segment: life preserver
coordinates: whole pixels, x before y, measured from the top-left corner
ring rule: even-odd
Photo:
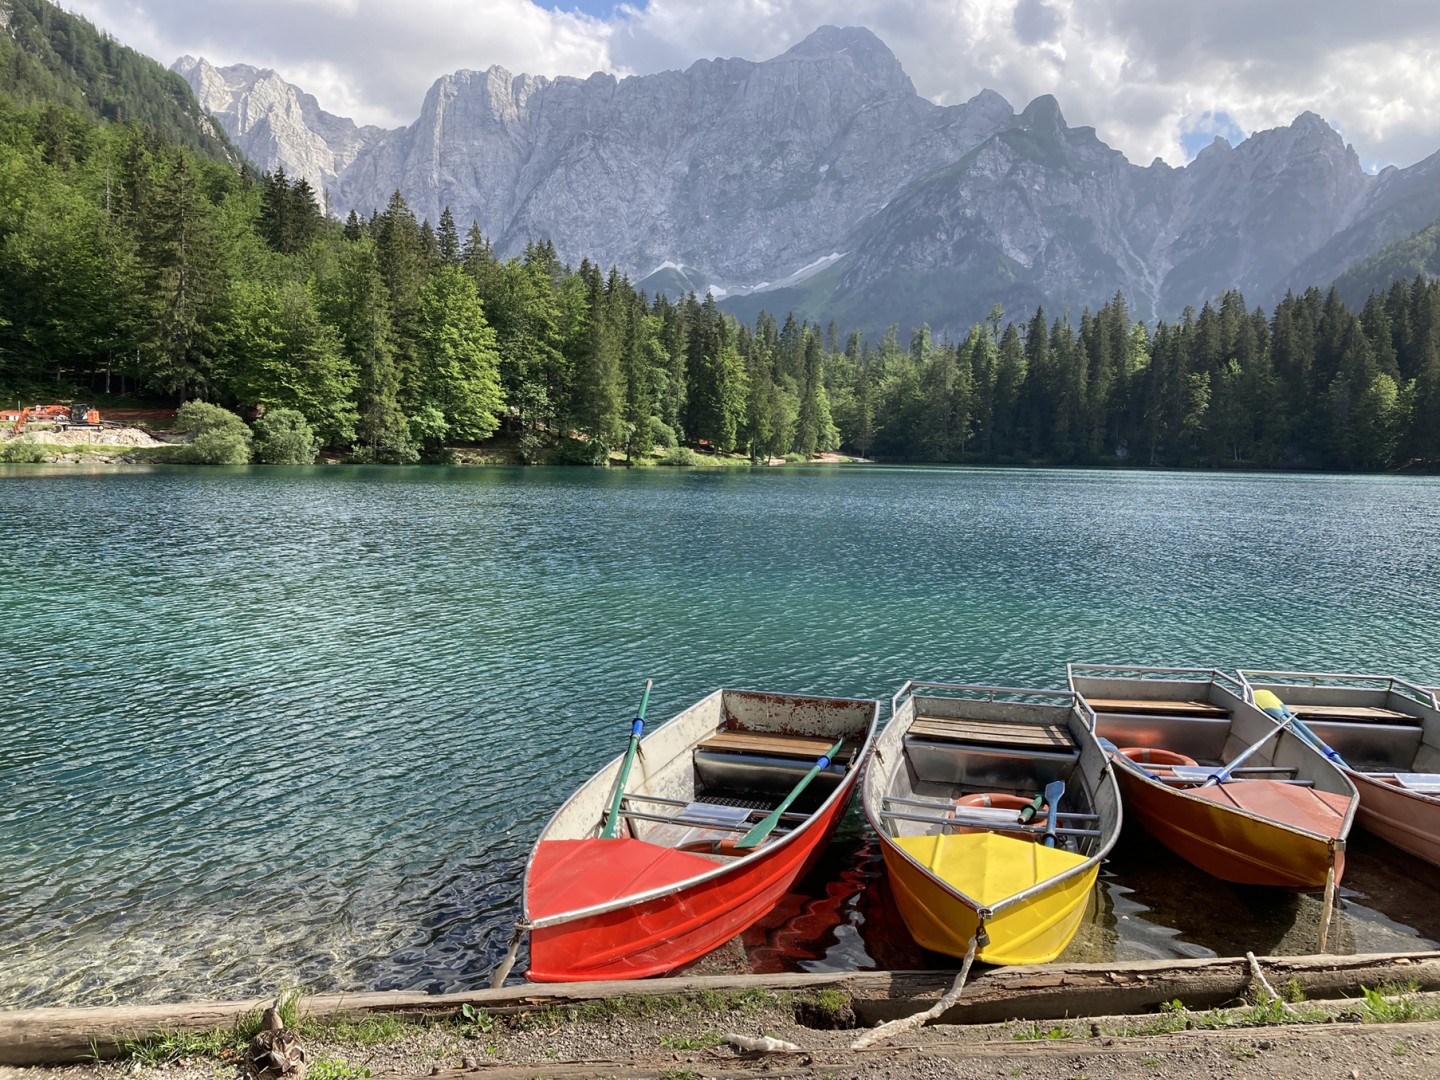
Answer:
[[[1016,821],[1018,824],[1018,811],[1033,804],[1035,799],[1007,793],[995,792],[965,794],[954,801],[958,810],[967,807],[1009,809],[1017,811]],[[959,834],[988,832],[993,831],[980,826],[955,825],[952,832]],[[1011,836],[1025,836],[1025,833],[1004,833]],[[1032,840],[1038,838],[1039,833],[1028,836]]]
[[[1119,753],[1137,764],[1155,767],[1154,772],[1163,776],[1171,773],[1167,766],[1194,766],[1198,764],[1196,760],[1186,755],[1164,749],[1145,747],[1125,747],[1119,749]]]
[[[1013,809],[1019,810],[1031,804],[1034,799],[1006,793],[974,793],[963,796],[956,800],[956,806],[968,806]]]

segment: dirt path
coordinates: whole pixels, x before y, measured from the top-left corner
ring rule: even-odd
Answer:
[[[1440,1021],[1358,1023],[1364,1010],[1355,1001],[1297,1006],[1310,1022],[1207,1029],[1206,1024],[1242,1022],[1243,1012],[1103,1017],[1065,1022],[927,1026],[861,1051],[849,1048],[861,1032],[853,1028],[816,1028],[810,1024],[845,1021],[844,1014],[799,1007],[797,997],[753,994],[710,1009],[659,998],[637,1016],[635,1005],[604,1011],[560,1008],[503,1019],[480,1015],[471,1022],[366,1033],[352,1028],[342,1042],[306,1035],[311,1080],[439,1077],[443,1080],[569,1080],[583,1077],[658,1080],[845,1077],[860,1080],[928,1080],[932,1078],[986,1078],[1026,1080],[1127,1080],[1134,1077],[1223,1077],[1238,1080],[1344,1080],[1440,1078]],[[230,1050],[217,1057],[177,1057],[160,1065],[124,1062],[42,1069],[0,1068],[0,1080],[230,1080],[238,1075],[238,1056]],[[726,1040],[731,1033],[751,1038],[768,1036],[797,1044],[798,1052],[762,1053],[743,1050]],[[1414,994],[1409,1000],[1416,1011],[1440,1012],[1440,997]]]

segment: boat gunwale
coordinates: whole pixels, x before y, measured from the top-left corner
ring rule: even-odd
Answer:
[[[1440,687],[1427,687],[1395,675],[1380,675],[1279,671],[1243,668],[1236,669],[1252,704],[1255,690],[1267,689],[1284,699],[1278,692],[1288,686],[1317,690],[1332,689],[1343,692],[1370,691],[1384,692],[1398,696],[1406,704],[1440,713]],[[1361,770],[1346,764],[1337,766],[1355,785],[1358,793],[1361,780],[1384,792],[1403,796],[1425,806],[1440,805],[1440,795],[1429,794],[1396,784],[1387,784],[1380,778],[1402,770]],[[1432,727],[1440,735],[1440,718],[1407,712],[1414,719],[1419,722],[1422,738],[1431,733]],[[1305,680],[1309,682],[1274,682],[1278,679]],[[1360,682],[1371,684],[1366,686],[1346,685]],[[1402,693],[1397,687],[1405,688],[1410,694]],[[1387,688],[1375,684],[1388,683]],[[1251,683],[1251,676],[1260,681]]]
[[[1123,803],[1117,786],[1115,792],[1115,824],[1108,837],[1102,834],[1097,851],[1080,863],[993,904],[985,905],[958,889],[913,856],[885,831],[878,819],[878,810],[872,813],[868,790],[862,790],[862,808],[868,823],[889,852],[897,854],[959,902],[976,913],[983,922],[995,915],[1052,890],[1076,877],[1096,869],[1118,841],[1123,823]],[[1014,688],[977,684],[908,680],[892,698],[892,711],[886,723],[884,735],[888,735],[896,720],[900,698],[909,693],[906,703],[911,709],[910,718],[897,740],[902,740],[916,718],[914,705],[916,688],[968,691],[987,694],[986,701],[995,702],[993,694],[1068,699],[1071,705],[1066,711],[1067,729],[1073,721],[1077,723],[1093,737],[1095,716],[1081,697],[1072,690]],[[1102,748],[1103,763],[1099,778],[1109,775],[1115,785],[1113,767]],[[1039,704],[1034,702],[1012,702],[1018,706]],[[948,700],[981,700],[974,698],[954,697]],[[1066,708],[1062,704],[1045,707]]]
[[[1274,686],[1306,686],[1313,689],[1362,690],[1383,690],[1397,694],[1397,686],[1410,691],[1415,704],[1440,710],[1440,688],[1425,687],[1399,676],[1286,671],[1237,668],[1236,672],[1247,691],[1247,698],[1253,705],[1253,691],[1258,688],[1268,689]],[[1372,686],[1362,687],[1344,685],[1353,682],[1388,683],[1388,687]],[[1306,683],[1295,682],[1279,683],[1267,681],[1277,679],[1310,681]],[[1250,681],[1252,676],[1262,681],[1258,686]]]
[[[530,929],[545,929],[670,897],[748,869],[782,851],[809,834],[817,822],[827,816],[835,800],[852,796],[870,758],[879,725],[880,699],[725,688],[718,688],[659,724],[641,740],[641,744],[681,718],[728,694],[762,697],[781,697],[797,701],[870,705],[869,718],[862,744],[848,763],[845,775],[823,802],[799,825],[772,843],[759,845],[745,856],[715,864],[714,869],[677,882],[590,906],[533,919],[529,915],[529,880],[538,848],[567,809],[577,801],[589,786],[624,758],[622,751],[575,789],[551,816],[531,847],[521,884],[522,925]],[[687,745],[692,750],[705,737],[702,733]],[[712,725],[707,731],[720,730]]]

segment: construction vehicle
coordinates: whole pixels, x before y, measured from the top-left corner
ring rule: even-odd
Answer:
[[[53,423],[62,429],[72,426],[98,427],[102,424],[98,410],[87,404],[71,403],[69,404],[37,404],[22,409],[14,423],[13,432],[18,435],[28,422],[40,421]]]

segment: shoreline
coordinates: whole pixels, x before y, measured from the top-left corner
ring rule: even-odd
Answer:
[[[863,1050],[854,1044],[875,1023],[921,1012],[947,989],[954,972],[887,972],[671,978],[620,983],[524,985],[466,994],[370,993],[294,999],[291,1026],[301,1035],[314,1077],[431,1076],[512,1078],[616,1076],[679,1080],[749,1076],[845,1076],[908,1080],[928,1061],[926,1076],[1023,1076],[1036,1080],[1120,1080],[1147,1069],[1169,1075],[1226,1075],[1245,1079],[1303,1074],[1310,1079],[1430,1074],[1420,1062],[1440,1055],[1440,951],[1425,954],[1246,958],[990,969],[974,975],[956,1005],[930,1026],[898,1030]],[[236,1074],[247,1038],[239,1028],[269,1001],[162,1006],[0,1011],[0,1078],[110,1078],[139,1073],[162,1080],[203,1080]],[[747,1041],[768,1037],[791,1045],[774,1053],[747,1048]],[[204,1045],[183,1038],[186,1031],[222,1034]],[[61,1053],[54,1033],[63,1027],[69,1048]],[[128,1048],[128,1056],[100,1061]]]

